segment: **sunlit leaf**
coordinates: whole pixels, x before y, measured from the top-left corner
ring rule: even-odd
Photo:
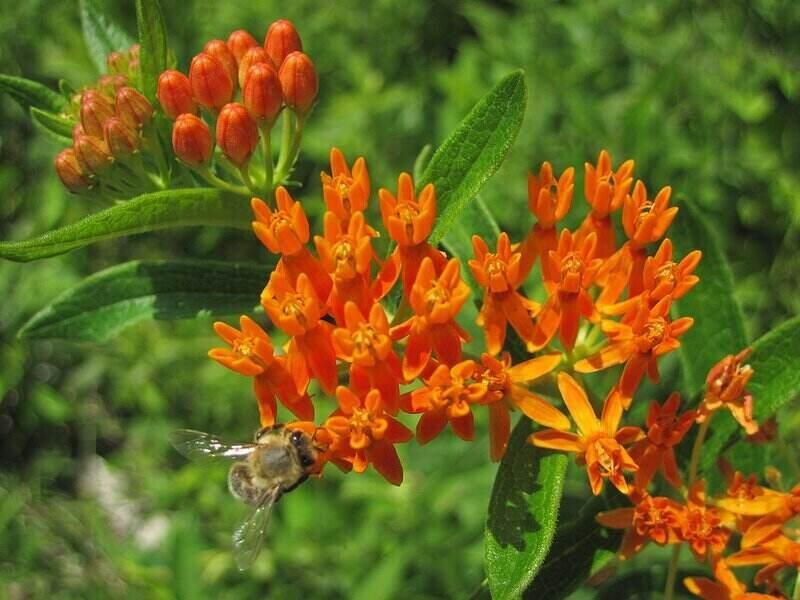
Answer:
[[[106,58],[111,52],[128,50],[133,44],[132,38],[118,26],[109,19],[101,4],[96,0],[80,0],[79,7],[84,39],[91,58],[100,73],[106,72],[107,63]]]
[[[58,93],[37,82],[18,77],[0,74],[0,91],[8,93],[13,98],[25,109],[33,107],[56,113],[61,112],[67,104],[66,99]]]
[[[76,122],[66,118],[31,106],[30,111],[32,119],[41,127],[63,139],[69,145],[71,146],[72,130]]]
[[[139,35],[140,51],[141,80],[144,93],[151,101],[155,99],[158,77],[167,67],[168,54],[166,32],[163,14],[158,0],[136,0],[136,10]]]
[[[68,290],[30,319],[20,331],[20,338],[59,338],[80,341],[105,342],[128,326],[147,319],[171,320],[216,315],[233,315],[252,311],[273,266],[192,260],[134,261],[112,267],[92,275]]]
[[[91,215],[77,222],[27,240],[10,242],[0,242],[0,258],[21,262],[25,262],[58,255],[97,242],[134,234],[171,228],[206,225],[248,228],[251,220],[249,201],[246,197],[225,194],[217,190],[193,188],[146,194]]]

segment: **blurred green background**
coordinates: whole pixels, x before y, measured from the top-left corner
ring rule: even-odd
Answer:
[[[204,352],[216,343],[208,321],[139,324],[103,347],[52,342],[22,343],[14,338],[21,324],[53,297],[88,274],[129,259],[189,256],[249,261],[266,259],[265,250],[248,234],[218,230],[184,230],[99,244],[67,255],[30,264],[0,264],[0,598],[296,598],[464,598],[476,591],[483,579],[483,524],[495,467],[489,463],[484,418],[480,415],[478,442],[464,445],[447,432],[423,451],[413,443],[402,449],[407,481],[398,490],[373,475],[343,477],[333,469],[278,504],[264,553],[251,571],[240,575],[229,554],[230,534],[244,509],[227,496],[224,467],[190,466],[167,445],[167,433],[178,426],[210,430],[236,440],[248,440],[258,421],[248,382],[210,362]],[[332,145],[367,158],[375,187],[395,187],[399,170],[410,170],[422,145],[439,142],[496,80],[517,67],[526,70],[530,92],[526,121],[507,162],[482,193],[503,227],[519,237],[531,224],[525,206],[525,172],[550,159],[558,173],[570,164],[579,168],[575,205],[582,212],[582,163],[608,147],[616,161],[635,157],[637,174],[653,189],[672,184],[675,195],[696,201],[712,220],[734,269],[751,339],[800,309],[800,172],[800,2],[771,0],[716,3],[665,1],[554,2],[511,0],[489,2],[389,0],[363,2],[183,0],[164,4],[171,44],[183,69],[205,41],[244,27],[260,39],[272,19],[293,19],[321,75],[320,101],[308,128],[297,176],[306,183],[305,197],[318,198],[318,177]],[[50,164],[59,147],[35,129],[12,99],[0,95],[0,239],[19,239],[80,218],[89,207],[63,191]],[[54,84],[62,77],[77,86],[97,77],[82,40],[76,0],[0,0],[0,71]],[[135,33],[132,2],[108,2],[111,16]]]

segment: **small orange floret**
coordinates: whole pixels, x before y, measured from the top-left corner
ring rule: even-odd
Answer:
[[[558,387],[564,401],[578,428],[577,434],[554,428],[534,433],[529,438],[529,442],[538,447],[577,453],[577,463],[586,465],[589,480],[593,493],[597,496],[602,490],[603,480],[608,479],[622,494],[628,494],[630,490],[623,471],[636,471],[638,467],[626,450],[624,446],[637,441],[644,435],[638,427],[619,427],[623,411],[622,400],[618,392],[614,388],[605,401],[601,419],[598,419],[585,392],[578,382],[569,375],[561,371],[558,375]]]
[[[669,207],[671,188],[667,186],[661,189],[653,201],[648,200],[646,187],[643,182],[637,181],[632,194],[625,199],[623,210],[622,223],[626,234],[635,247],[641,248],[662,238],[671,224],[678,211],[677,207]]]
[[[688,500],[681,520],[679,534],[681,540],[687,542],[698,561],[705,561],[709,556],[713,559],[719,557],[727,545],[731,532],[723,525],[720,513],[716,508],[707,505],[705,493],[705,480],[699,479],[692,484],[688,492]]]
[[[654,256],[646,258],[643,270],[643,289],[649,293],[651,302],[657,302],[668,294],[675,300],[680,299],[693,287],[699,282],[699,277],[693,274],[702,257],[702,252],[698,250],[693,251],[688,254],[678,263],[673,262],[673,253],[672,242],[668,238],[663,241]]]
[[[403,478],[403,470],[394,444],[408,442],[413,436],[412,432],[384,411],[379,390],[372,390],[361,398],[347,387],[339,386],[336,390],[336,396],[339,406],[338,410],[325,422],[325,427],[334,434],[334,440],[330,452],[340,459],[352,464],[353,470],[360,473],[365,471],[369,464],[373,465],[378,472],[392,484],[399,485]]]
[[[510,240],[506,233],[502,233],[498,238],[496,254],[489,253],[486,243],[479,236],[473,236],[472,241],[475,258],[468,263],[478,284],[485,289],[485,293],[481,310],[477,322],[485,331],[486,343],[490,354],[497,354],[503,349],[507,326],[509,322],[519,336],[532,348],[535,330],[532,318],[541,309],[538,304],[526,298],[516,290],[525,281],[520,272],[521,255],[516,252],[512,253]]]
[[[461,343],[469,339],[468,334],[454,321],[470,293],[469,287],[460,277],[460,262],[456,259],[451,259],[437,279],[433,261],[426,257],[420,267],[410,295],[410,304],[414,314],[409,320],[392,328],[392,337],[397,340],[408,336],[408,341],[403,361],[403,374],[406,381],[412,381],[425,369],[434,351],[440,361],[448,365],[453,365],[461,360]]]
[[[750,365],[742,364],[751,353],[751,349],[747,348],[736,355],[727,356],[719,362],[709,371],[706,381],[706,392],[698,413],[698,422],[702,422],[718,409],[726,407],[749,436],[756,433],[759,428],[753,417],[753,398],[745,389],[754,372]]]
[[[355,160],[351,171],[342,152],[337,148],[332,148],[330,154],[331,174],[322,171],[321,177],[324,199],[328,210],[334,213],[338,218],[346,223],[354,212],[366,210],[370,193],[370,181],[365,158],[359,157]]]

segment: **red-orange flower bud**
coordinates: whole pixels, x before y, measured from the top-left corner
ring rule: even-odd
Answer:
[[[132,128],[122,119],[118,117],[112,117],[106,121],[104,128],[104,139],[112,155],[116,158],[126,157],[134,153],[139,148],[139,138],[136,131]]]
[[[134,60],[138,61],[140,57],[140,44],[136,43],[131,46],[128,51],[129,60]]]
[[[259,138],[257,125],[244,106],[238,103],[231,103],[224,106],[220,112],[216,126],[216,139],[218,145],[229,160],[236,165],[240,167],[246,163],[255,149]]]
[[[88,90],[82,94],[80,105],[80,120],[85,134],[97,137],[102,138],[105,121],[115,115],[114,107],[105,96],[95,90]]]
[[[97,84],[98,89],[105,95],[111,98],[115,97],[117,90],[127,85],[127,78],[123,75],[106,75],[99,78]]]
[[[239,62],[238,79],[240,87],[243,89],[245,85],[247,74],[252,66],[256,64],[264,63],[272,65],[271,61],[265,50],[259,46],[257,46],[247,50]]]
[[[108,170],[112,163],[112,157],[105,142],[100,138],[85,134],[79,135],[73,140],[73,145],[78,163],[82,171],[87,173],[99,175]]]
[[[73,148],[68,148],[61,151],[56,157],[54,161],[55,168],[59,178],[66,188],[73,193],[79,193],[87,191],[90,187],[90,181],[84,174],[77,160],[76,154]]]
[[[302,43],[300,37],[291,21],[282,19],[276,21],[271,24],[267,32],[264,43],[264,47],[275,66],[279,68],[288,55],[296,51],[302,51]]]
[[[186,113],[178,116],[173,126],[172,141],[174,152],[179,159],[191,166],[199,166],[207,162],[211,159],[213,148],[213,142],[208,125],[198,117],[190,113]]]
[[[238,64],[246,52],[251,48],[259,45],[255,38],[248,32],[245,30],[242,29],[232,32],[228,38],[227,43],[229,49],[235,58]]]
[[[171,119],[175,120],[182,114],[188,113],[196,114],[197,108],[192,96],[192,88],[188,77],[179,71],[173,70],[163,71],[159,78],[157,89],[157,97],[165,114]]]
[[[194,100],[203,107],[213,112],[217,112],[233,98],[234,85],[224,65],[218,58],[206,53],[201,53],[194,57],[190,67],[189,78]]]
[[[263,121],[270,123],[275,119],[280,110],[283,101],[281,87],[277,72],[270,64],[260,63],[252,66],[248,71],[243,89],[243,101],[244,105],[252,117],[258,121]]]
[[[318,81],[316,71],[313,63],[308,56],[301,52],[292,52],[283,60],[279,73],[285,103],[300,115],[306,114],[313,104],[318,92]]]
[[[129,59],[124,53],[118,52],[113,52],[108,55],[106,60],[108,73],[113,75],[118,74],[124,74],[127,72],[129,64]]]
[[[145,125],[151,120],[153,113],[153,107],[144,95],[134,88],[125,86],[119,89],[116,94],[116,111],[118,116],[122,119],[131,127],[138,129]]]
[[[231,52],[224,40],[215,39],[207,42],[203,49],[204,52],[213,56],[222,62],[232,82],[236,83],[237,79],[238,69],[237,60]]]

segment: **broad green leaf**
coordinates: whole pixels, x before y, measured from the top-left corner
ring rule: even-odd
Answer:
[[[800,396],[800,316],[783,323],[752,343],[752,354],[746,362],[753,368],[754,372],[747,389],[752,394],[754,402],[754,417],[760,424],[772,416],[784,405]],[[742,434],[742,429],[725,409],[720,409],[720,414],[714,415],[709,436],[704,445],[701,469],[708,470],[714,467],[717,459],[728,445]]]
[[[8,93],[13,98],[26,110],[30,107],[34,107],[56,113],[61,112],[65,107],[67,103],[66,99],[56,92],[37,82],[22,78],[0,74],[0,91]]]
[[[748,345],[741,311],[733,296],[733,280],[730,268],[721,250],[714,231],[695,205],[689,202],[682,202],[677,216],[670,230],[670,236],[674,244],[676,262],[694,249],[702,250],[703,257],[695,273],[700,277],[700,282],[685,296],[676,303],[676,315],[693,317],[695,321],[691,329],[681,337],[681,356],[684,373],[690,394],[695,395],[703,388],[706,376],[710,368],[726,355],[736,353]]]
[[[569,518],[562,507],[561,522],[557,529],[552,545],[544,563],[530,586],[525,592],[524,597],[532,599],[545,598],[549,600],[558,600],[565,598],[610,561],[616,553],[622,536],[620,531],[609,530],[599,525],[595,519],[596,513],[616,507],[617,503],[609,503],[604,495],[593,498]]]
[[[104,240],[140,233],[171,228],[204,225],[248,228],[251,221],[249,201],[246,197],[227,194],[214,189],[194,188],[151,193],[140,196],[89,216],[77,222],[27,240],[11,242],[0,242],[0,258],[21,262],[25,262],[57,255]]]
[[[22,338],[58,338],[78,341],[105,342],[126,327],[146,319],[172,320],[214,315],[231,315],[253,311],[272,267],[265,265],[229,263],[215,261],[175,260],[171,261],[134,261],[115,266],[92,275],[65,292],[34,316],[24,325],[19,334]]]
[[[432,182],[436,188],[438,217],[430,239],[431,244],[437,244],[485,183],[499,168],[517,135],[523,119],[527,101],[527,89],[522,71],[517,71],[504,78],[485,96],[474,107],[461,123],[436,151],[425,170],[419,186]]]
[[[481,197],[476,197],[474,201],[467,204],[452,227],[448,230],[441,242],[449,254],[461,260],[462,266],[462,275],[469,284],[473,292],[473,302],[483,302],[483,289],[476,285],[467,263],[473,257],[472,242],[472,235],[477,235],[484,239],[491,249],[495,248],[497,238],[500,232],[499,226]]]
[[[158,0],[136,0],[136,10],[140,48],[141,81],[144,93],[151,101],[155,100],[158,76],[167,68],[168,54],[166,32],[163,14]]]
[[[422,180],[424,172],[431,158],[433,151],[433,146],[430,144],[426,144],[420,151],[415,160],[413,167],[413,177],[415,182],[419,182]]]
[[[52,133],[64,139],[69,144],[71,144],[72,130],[75,124],[75,121],[56,114],[33,107],[30,110],[31,117],[38,125]]]
[[[79,7],[84,39],[91,58],[100,73],[105,73],[107,66],[106,58],[111,52],[128,50],[133,44],[131,37],[115,24],[109,20],[98,0],[80,0]]]
[[[568,460],[567,455],[536,448],[526,442],[533,429],[530,419],[522,417],[513,430],[507,451],[499,467],[492,492],[485,536],[485,561],[490,590],[495,600],[518,598],[529,585],[544,564],[554,537]]]

